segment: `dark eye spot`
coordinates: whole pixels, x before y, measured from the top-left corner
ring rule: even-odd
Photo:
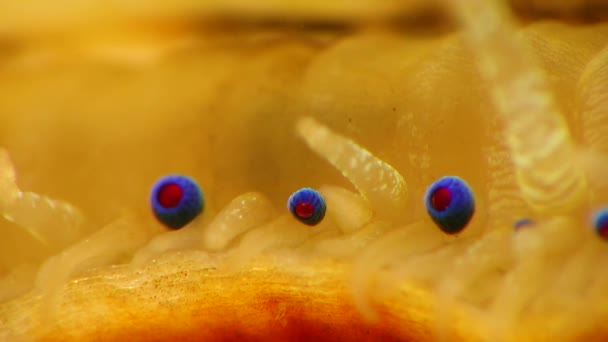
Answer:
[[[608,240],[608,208],[602,208],[596,212],[593,218],[593,227],[599,236],[604,239]]]
[[[326,204],[324,198],[316,191],[310,188],[303,188],[290,195],[288,202],[288,209],[296,219],[308,225],[315,225],[322,221],[325,215],[326,209]]]
[[[163,224],[169,228],[174,229],[179,229],[186,225],[202,212],[204,205],[203,193],[197,183],[191,178],[181,175],[170,175],[162,178],[154,184],[150,197],[152,209],[156,218]]]
[[[439,227],[444,232],[448,234],[455,234],[463,230],[472,218],[475,209],[474,196],[468,184],[460,178],[455,176],[446,176],[433,183],[427,190],[425,197],[425,204],[427,211],[432,219]]]
[[[513,226],[515,230],[516,231],[517,231],[523,228],[527,228],[533,225],[534,225],[534,221],[528,218],[521,218],[514,222]]]

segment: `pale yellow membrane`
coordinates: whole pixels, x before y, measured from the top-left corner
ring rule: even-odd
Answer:
[[[580,107],[578,109],[583,141],[585,145],[603,154],[608,154],[608,51],[608,45],[603,50],[596,55],[587,65],[579,81],[577,96]]]
[[[364,225],[371,209],[350,194],[331,200],[340,206],[353,202],[362,210],[347,223],[330,210],[321,226],[310,229],[286,213],[263,224],[254,224],[230,243],[219,259],[202,250],[154,254],[150,263],[91,270],[66,283],[65,271],[49,277],[48,266],[39,279],[53,279],[54,310],[39,310],[49,299],[31,294],[0,304],[0,336],[5,339],[38,339],[79,340],[128,337],[114,333],[145,327],[136,336],[149,340],[170,332],[185,332],[217,319],[248,329],[271,322],[282,322],[293,310],[250,306],[259,292],[315,301],[314,311],[337,327],[344,317],[326,311],[336,300],[349,303],[354,299],[366,315],[380,314],[397,334],[432,341],[431,327],[446,340],[526,341],[580,339],[599,331],[608,316],[606,300],[608,281],[602,274],[606,259],[605,246],[579,217],[560,219],[550,210],[543,221],[510,239],[511,219],[527,208],[519,206],[508,150],[497,137],[503,126],[488,94],[492,86],[480,77],[474,56],[457,33],[423,36],[382,28],[356,31],[326,30],[314,31],[281,28],[237,30],[205,29],[193,32],[182,28],[155,37],[139,51],[120,48],[109,54],[78,48],[81,37],[64,37],[66,43],[56,47],[56,40],[42,46],[25,42],[16,51],[2,53],[0,89],[0,141],[14,157],[22,187],[78,204],[91,218],[93,230],[121,216],[125,207],[146,214],[123,232],[137,238],[115,244],[112,234],[66,249],[65,264],[69,273],[126,261],[162,229],[151,218],[146,200],[151,183],[164,173],[183,172],[198,178],[209,201],[208,219],[238,195],[254,190],[264,192],[274,206],[281,209],[294,188],[324,184],[349,185],[338,172],[314,155],[294,133],[297,119],[310,115],[400,172],[407,179],[411,202],[400,219],[418,224],[400,227],[373,218]],[[572,110],[576,82],[586,63],[608,43],[608,25],[573,26],[552,22],[532,23],[521,31],[549,77],[550,92],[559,95],[555,103],[570,126],[577,122]],[[422,194],[431,181],[447,174],[460,175],[471,183],[479,201],[473,224],[460,237],[444,237],[422,209]],[[37,247],[30,236],[20,234],[4,221],[0,225],[6,236],[0,243],[3,275],[18,274],[17,265],[38,264],[53,253]],[[193,225],[181,235],[171,231],[158,238],[162,249],[189,246]],[[514,199],[501,207],[492,202],[505,193]],[[27,280],[37,267],[25,270],[21,287],[33,284]],[[232,303],[219,317],[213,303]],[[505,226],[487,225],[486,217],[494,217]],[[41,319],[38,312],[54,313],[55,320]],[[489,151],[508,152],[494,162]],[[111,34],[103,43],[113,47]],[[218,225],[231,219],[220,215]],[[141,32],[132,32],[134,42]]]
[[[593,203],[599,206],[608,201],[606,190],[608,185],[608,147],[608,45],[592,59],[587,64],[579,80],[577,92],[577,100],[576,117],[580,123],[576,126],[580,131],[582,142],[586,149],[582,150],[579,156],[580,163],[584,166],[593,190]]]
[[[492,94],[505,124],[505,138],[510,149],[520,189],[525,199],[537,212],[547,212],[558,210],[571,210],[581,205],[587,186],[582,170],[575,164],[564,164],[563,160],[573,159],[575,151],[566,123],[549,90],[544,72],[536,65],[529,53],[529,48],[519,35],[514,34],[515,27],[505,5],[500,1],[459,1],[445,2],[451,4],[464,25],[469,39],[479,59],[479,65],[482,76],[492,84]]]

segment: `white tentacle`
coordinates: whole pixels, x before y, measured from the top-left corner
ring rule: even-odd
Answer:
[[[313,151],[327,160],[341,172],[370,203],[375,213],[388,218],[398,218],[406,207],[408,191],[406,182],[400,173],[391,166],[351,140],[330,130],[312,118],[306,117],[297,122],[297,132]]]
[[[525,200],[538,212],[552,212],[575,209],[580,204],[587,191],[587,184],[582,170],[573,162],[576,152],[567,125],[558,108],[546,83],[546,78],[541,68],[534,63],[528,47],[515,32],[515,27],[504,2],[493,0],[445,0],[446,4],[451,7],[464,25],[466,38],[469,40],[478,59],[481,76],[491,84],[492,96],[505,126],[505,135],[514,163],[518,183]]]

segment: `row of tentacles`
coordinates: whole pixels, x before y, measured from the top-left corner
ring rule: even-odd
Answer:
[[[600,134],[591,127],[602,124],[606,113],[598,112],[596,107],[579,115],[589,143],[586,151],[574,146],[562,117],[557,111],[539,68],[527,58],[526,46],[510,33],[514,31],[508,17],[492,5],[479,1],[468,2],[454,1],[448,3],[464,22],[471,43],[480,60],[481,73],[494,88],[493,96],[505,123],[505,136],[515,168],[520,194],[534,214],[541,217],[561,212],[567,215],[582,207],[596,206],[592,225],[600,236],[607,237],[606,209],[598,208],[597,198],[603,198],[599,193],[606,186],[603,173],[607,168],[608,162],[602,153],[607,149]],[[330,130],[309,119],[299,121],[298,131],[312,149],[335,165],[354,185],[379,218],[395,219],[407,202],[407,185],[397,171],[348,139],[330,134]],[[22,192],[15,183],[15,177],[8,155],[5,151],[1,156],[3,167],[1,208],[4,217],[25,227],[41,241],[64,246],[76,240],[79,226],[83,219],[78,210],[66,203],[51,200],[30,192]],[[460,232],[471,219],[475,206],[472,192],[465,181],[453,175],[436,182],[429,187],[424,200],[428,213],[443,231],[451,234]],[[203,208],[203,196],[189,178],[168,177],[155,186],[152,201],[155,214],[169,228],[179,228],[194,218]],[[295,194],[290,198],[289,210],[304,223],[314,224],[323,218],[322,197],[315,198],[314,191],[306,190]],[[519,60],[517,71],[500,64],[505,62],[499,55],[510,55]],[[476,19],[478,11],[484,11],[483,19],[495,23],[493,32],[483,29],[485,23]],[[516,228],[528,225],[533,221],[525,217],[511,217]],[[586,74],[596,71],[600,80],[606,71],[602,63],[595,63]],[[43,222],[58,222],[65,228],[65,232],[46,231],[50,225]],[[47,213],[32,217],[27,210],[35,206],[40,214],[47,208]],[[601,61],[608,53],[606,48],[596,60]],[[582,92],[593,92],[596,87],[590,86]],[[313,202],[319,204],[313,211],[308,210]],[[539,130],[534,127],[546,127],[551,129]],[[328,142],[340,147],[327,147]],[[501,74],[501,70],[510,71],[510,74]],[[493,41],[503,41],[498,47]],[[578,162],[563,163],[564,159]]]
[[[394,211],[385,207],[387,203],[404,203],[407,196],[407,187],[404,179],[396,170],[353,141],[332,131],[312,118],[302,118],[297,123],[297,132],[309,146],[334,165],[353,183],[359,194],[337,187],[303,188],[294,192],[286,202],[291,224],[285,215],[276,216],[269,200],[260,194],[250,193],[239,196],[215,216],[212,222],[203,226],[195,219],[204,212],[204,195],[194,179],[181,175],[170,175],[162,178],[153,185],[149,199],[154,216],[170,230],[157,236],[144,234],[132,219],[112,224],[82,241],[66,248],[63,252],[47,261],[40,269],[37,282],[47,298],[43,307],[46,315],[55,313],[61,290],[66,281],[87,269],[114,263],[112,255],[123,253],[134,254],[131,263],[136,267],[150,262],[170,252],[185,249],[200,249],[211,254],[227,255],[232,261],[222,264],[230,270],[231,265],[248,267],[250,261],[263,254],[283,248],[298,248],[307,241],[313,241],[322,252],[318,253],[322,258],[328,255],[353,262],[352,291],[356,305],[368,319],[377,318],[373,307],[372,282],[377,271],[392,267],[400,281],[410,278],[408,272],[424,272],[408,266],[388,266],[420,262],[424,265],[430,261],[439,272],[449,264],[450,255],[455,256],[454,268],[470,273],[455,280],[447,277],[442,286],[456,298],[468,291],[464,289],[480,274],[497,265],[509,265],[507,259],[488,262],[478,258],[493,254],[490,258],[507,258],[510,253],[501,248],[510,243],[502,230],[490,230],[473,238],[445,239],[463,231],[472,220],[475,209],[474,193],[465,180],[454,176],[444,176],[429,186],[423,199],[428,214],[441,233],[436,235],[424,221],[409,222],[404,226],[390,223]],[[29,208],[29,217],[36,217],[49,203],[55,215],[72,221],[79,220],[78,211],[67,204],[33,194],[22,192],[13,184],[18,193],[5,201],[4,215],[11,219],[19,218],[16,208]],[[553,233],[549,226],[556,222],[537,222],[524,218],[512,223],[516,232],[525,227],[533,231],[538,224],[541,238]],[[55,234],[48,230],[49,222],[17,221],[46,242]],[[592,226],[600,237],[607,239],[608,207],[595,212]],[[315,239],[315,235],[323,232],[307,233],[318,225],[322,231],[336,228],[322,224],[327,212],[331,212],[330,219],[340,232],[335,239],[329,238]],[[544,253],[553,249],[567,249],[544,240],[548,244],[535,252],[528,248],[526,258],[542,257],[530,253]],[[141,244],[121,240],[121,233],[137,231]],[[358,245],[343,253],[339,248],[344,242]],[[534,242],[535,236],[523,234],[522,238]],[[292,244],[277,241],[292,238]],[[499,301],[516,299],[500,296]],[[9,164],[4,164],[5,170],[12,170]],[[88,259],[97,260],[97,264],[90,264]],[[75,235],[68,240],[83,238]],[[526,248],[520,239],[520,248]]]

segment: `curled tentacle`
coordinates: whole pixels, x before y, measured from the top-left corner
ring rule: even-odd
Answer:
[[[372,221],[351,234],[335,237],[326,238],[317,242],[315,249],[317,251],[324,255],[328,255],[337,258],[341,258],[348,259],[354,257],[366,247],[381,237],[387,232],[392,229],[387,223],[380,221]]]
[[[492,96],[505,125],[506,140],[513,159],[517,180],[523,196],[532,208],[539,212],[570,210],[579,205],[587,190],[587,185],[583,172],[575,163],[564,162],[575,158],[575,149],[565,121],[558,109],[556,104],[546,83],[546,78],[540,67],[535,64],[528,52],[528,48],[519,35],[513,34],[515,28],[504,1],[466,0],[446,1],[464,24],[466,36],[470,42],[478,59],[481,76],[491,84]]]
[[[327,204],[327,210],[328,214],[336,223],[339,229],[344,233],[352,233],[357,231],[371,221],[373,213],[368,202],[359,195],[341,187],[329,186],[322,186],[319,191],[325,197]]]
[[[297,124],[297,132],[305,141],[311,149],[334,165],[345,177],[349,179],[362,196],[370,202],[372,208],[378,215],[390,218],[399,218],[407,204],[408,189],[405,180],[397,170],[348,138],[337,134],[308,116],[299,120]]]
[[[250,192],[237,197],[228,204],[224,209],[219,212],[208,226],[204,229],[203,238],[203,246],[207,249],[213,251],[223,250],[239,235],[251,229],[261,225],[276,217],[276,211],[270,200],[260,193]]]
[[[28,231],[32,236],[45,243],[54,247],[63,247],[75,241],[85,233],[83,228],[84,217],[77,208],[66,202],[49,198],[32,192],[24,192],[20,190],[16,183],[14,167],[7,152],[1,148],[0,153],[0,210],[4,218],[19,225]]]
[[[189,225],[177,230],[169,231],[154,238],[143,248],[137,252],[133,259],[133,264],[138,265],[145,263],[169,252],[185,249],[203,249],[214,252],[225,250],[238,236],[252,228],[260,226],[276,216],[276,211],[268,199],[262,193],[250,192],[238,196],[233,200],[213,218],[209,225],[203,228],[198,225]]]

